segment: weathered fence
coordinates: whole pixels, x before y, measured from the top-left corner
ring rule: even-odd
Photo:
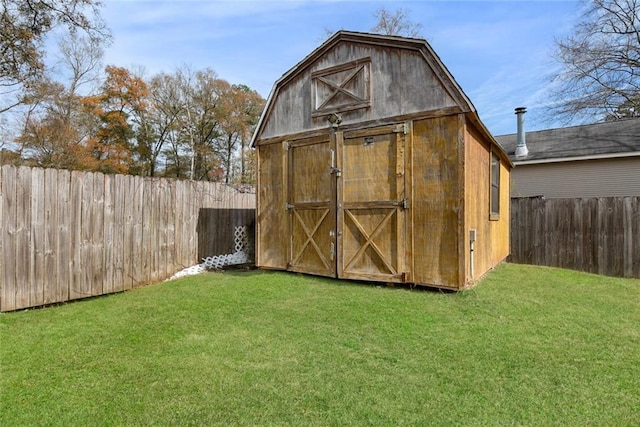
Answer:
[[[547,199],[536,197],[532,198],[515,198],[511,200],[511,262],[559,267],[618,277],[640,277],[640,197],[587,198],[583,199]]]
[[[199,263],[203,251],[198,247],[209,239],[221,242],[228,237],[233,243],[233,230],[227,231],[203,222],[211,209],[254,209],[256,195],[240,192],[223,184],[60,170],[3,166],[0,174],[0,312],[122,291],[164,279],[181,269]]]

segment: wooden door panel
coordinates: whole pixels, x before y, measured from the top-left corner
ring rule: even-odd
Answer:
[[[401,189],[398,184],[396,173],[397,161],[396,134],[392,133],[383,135],[367,136],[345,140],[343,148],[343,157],[344,161],[342,178],[343,182],[343,197],[345,201],[350,203],[380,201],[391,201],[398,200]]]
[[[347,134],[345,139],[338,138],[341,163],[341,175],[338,182],[338,222],[339,238],[338,277],[370,280],[400,282],[404,281],[406,271],[404,259],[405,247],[405,213],[406,205],[404,173],[405,169],[403,126],[374,129],[365,131],[358,134]]]
[[[328,140],[320,143],[305,145],[293,145],[289,148],[290,166],[291,171],[290,182],[290,192],[289,203],[316,203],[320,202],[329,203],[333,197],[331,169],[331,153]]]
[[[290,230],[291,234],[288,269],[292,271],[335,277],[336,273],[334,257],[335,243],[335,179],[332,173],[332,163],[334,155],[331,149],[328,135],[324,137],[300,140],[290,143],[288,150],[288,187],[287,208],[289,212]]]
[[[344,211],[343,246],[343,252],[344,274],[358,275],[362,277],[371,275],[375,276],[384,275],[399,278],[401,274],[398,260],[399,250],[396,237],[398,217],[398,209],[393,208],[389,209],[348,209]]]
[[[333,276],[335,274],[332,237],[334,228],[334,224],[330,217],[331,209],[310,209],[298,208],[293,210],[291,256],[290,270],[294,271]]]

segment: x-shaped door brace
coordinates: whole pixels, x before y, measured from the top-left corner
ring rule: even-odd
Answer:
[[[356,263],[361,258],[368,247],[371,247],[377,254],[379,258],[384,264],[391,274],[397,274],[396,270],[386,258],[378,246],[373,241],[383,229],[389,220],[398,209],[394,208],[385,216],[370,235],[366,232],[364,228],[351,212],[349,210],[345,210],[345,212],[349,217],[358,230],[366,240],[366,241],[360,248],[344,269],[346,271]]]
[[[329,209],[325,210],[322,216],[314,226],[313,230],[309,231],[304,221],[298,212],[294,209],[293,211],[295,216],[302,227],[307,237],[307,239],[295,257],[291,264],[293,265],[297,264],[303,253],[309,244],[311,244],[320,258],[322,262],[327,270],[331,270],[330,265],[326,258],[322,253],[318,245],[313,238],[313,237],[329,213]]]
[[[349,74],[341,84],[337,84],[329,80],[324,77],[317,77],[317,79],[325,84],[335,91],[316,109],[320,110],[324,108],[336,97],[339,92],[359,102],[367,101],[348,90],[344,87],[351,82],[364,68],[364,65],[361,65]]]

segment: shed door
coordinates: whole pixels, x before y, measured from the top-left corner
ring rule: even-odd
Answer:
[[[320,137],[310,138],[289,142],[287,150],[288,164],[288,180],[287,209],[289,213],[290,238],[288,270],[333,277],[336,275],[335,262],[335,232],[336,228],[335,203],[335,180],[332,167],[332,160],[335,156],[330,143],[329,135]]]
[[[341,173],[337,180],[337,196],[338,200],[337,213],[338,256],[337,263],[338,277],[393,282],[401,282],[405,280],[405,258],[406,210],[407,204],[405,192],[405,144],[404,125],[381,127],[362,131],[338,133],[336,140],[338,151],[338,167]]]

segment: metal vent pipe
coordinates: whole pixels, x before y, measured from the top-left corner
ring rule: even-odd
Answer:
[[[515,153],[516,158],[522,158],[526,157],[529,153],[528,149],[526,145],[526,138],[524,128],[524,115],[526,112],[526,107],[518,107],[514,109],[517,116],[517,142],[516,146]]]

